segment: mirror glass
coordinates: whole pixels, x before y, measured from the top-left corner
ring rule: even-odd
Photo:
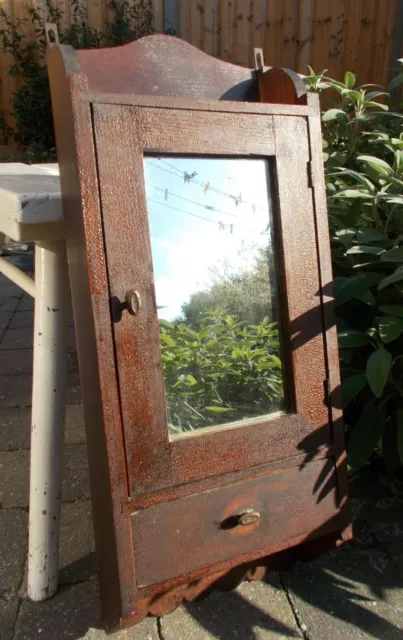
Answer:
[[[170,436],[178,436],[201,429],[239,423],[282,411],[284,406],[284,390],[277,308],[272,219],[271,181],[268,161],[260,159],[241,159],[153,156],[144,158],[146,190],[152,250],[169,429]]]

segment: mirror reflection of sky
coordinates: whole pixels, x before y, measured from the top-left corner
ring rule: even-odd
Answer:
[[[270,225],[271,213],[268,195],[270,191],[268,165],[264,159],[240,159],[181,157],[147,157],[145,159],[145,179],[158,312],[160,318],[171,320],[180,317],[182,305],[189,300],[191,294],[201,291],[207,291],[221,274],[245,272],[253,268],[260,249],[267,247],[270,241]]]

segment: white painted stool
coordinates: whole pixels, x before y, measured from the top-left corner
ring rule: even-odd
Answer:
[[[30,469],[28,593],[33,600],[39,601],[51,597],[57,590],[58,572],[61,483],[65,404],[65,387],[67,364],[67,338],[69,287],[58,164],[26,165],[19,163],[0,163],[0,248],[4,243],[5,235],[20,243],[35,241],[35,281],[5,259],[0,257],[0,271],[35,298],[31,448]]]

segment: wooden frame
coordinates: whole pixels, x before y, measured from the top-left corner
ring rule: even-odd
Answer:
[[[159,614],[172,610],[183,598],[191,599],[215,583],[228,584],[228,575],[257,577],[277,552],[318,537],[333,542],[351,538],[343,432],[340,408],[337,345],[331,298],[331,269],[321,151],[320,118],[317,96],[307,94],[300,78],[288,70],[248,70],[218,61],[173,37],[151,36],[117,49],[75,52],[69,47],[52,46],[48,57],[64,207],[68,236],[67,243],[86,422],[96,542],[99,563],[102,615],[108,629],[137,622],[148,613]],[[169,440],[168,435],[143,171],[143,154],[158,153],[274,158],[280,245],[279,267],[284,295],[284,324],[292,402],[291,413],[237,427],[203,432],[191,437]],[[223,539],[207,521],[198,519],[200,513],[232,516],[228,510],[243,507],[253,495],[264,513],[258,528],[249,530],[250,536]],[[142,309],[136,318],[124,312],[114,316],[113,300],[121,303],[133,285],[141,293]],[[175,550],[177,531],[186,550],[177,572],[166,560]],[[187,537],[193,522],[205,532],[200,539],[197,561]],[[162,528],[164,555],[150,553],[151,530]],[[187,530],[175,522],[184,509],[189,514]],[[303,518],[283,514],[300,506],[305,506]],[[212,548],[203,545],[204,536],[212,539]],[[306,479],[297,489],[299,474]],[[233,567],[246,565],[241,573]]]

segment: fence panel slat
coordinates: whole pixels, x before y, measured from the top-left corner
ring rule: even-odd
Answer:
[[[356,64],[352,70],[357,76],[360,83],[366,83],[370,81],[371,69],[372,47],[376,16],[376,0],[361,0],[361,9],[359,21],[360,25],[360,30],[356,34],[356,38],[359,44],[356,60]]]
[[[331,38],[328,62],[328,76],[340,79],[343,77],[345,71],[343,67],[344,43],[345,27],[344,22],[346,18],[346,4],[349,0],[336,0],[331,3],[331,26],[330,30],[331,34]]]
[[[235,29],[235,33],[234,37],[235,43],[235,58],[234,62],[239,65],[248,66],[249,62],[249,50],[250,46],[249,35],[249,27],[250,5],[249,0],[236,0]]]
[[[164,32],[164,4],[163,0],[153,0],[152,4],[153,8],[153,27],[156,33],[160,33]],[[88,3],[91,4],[94,0],[88,0]]]
[[[234,51],[234,37],[235,7],[234,0],[223,0],[220,2],[221,12],[221,56],[224,60],[233,61]]]
[[[359,57],[360,43],[359,37],[360,33],[361,4],[362,0],[355,0],[352,2],[347,2],[346,29],[343,70],[346,71],[348,70],[354,72],[357,66],[357,58]]]
[[[313,25],[314,7],[314,0],[301,0],[299,8],[298,31],[297,41],[296,64],[295,69],[300,73],[307,73],[307,65],[312,65],[312,53],[314,33]]]
[[[397,64],[392,60],[394,44],[394,34],[397,16],[397,0],[392,0],[390,5],[385,24],[384,39],[384,44],[383,59],[381,69],[381,85],[382,83],[386,88],[391,78],[391,67]]]
[[[299,0],[284,0],[283,27],[283,62],[282,66],[286,68],[295,69],[297,60],[297,44],[298,24],[299,4]]]
[[[104,0],[88,0],[88,21],[90,25],[98,31],[102,30],[105,20],[105,5]]]
[[[198,48],[203,49],[204,41],[204,20],[203,16],[204,8],[204,0],[189,0],[191,7],[191,43],[198,47]]]
[[[283,66],[282,49],[282,30],[283,8],[283,4],[275,0],[267,0],[267,27],[264,50],[265,63],[269,66],[278,67]]]
[[[204,42],[204,51],[210,55],[214,55],[214,38],[213,34],[214,26],[214,0],[204,0],[204,11],[202,15],[203,20]]]
[[[250,27],[251,31],[250,42],[250,48],[251,50],[249,58],[250,62],[250,66],[254,66],[253,49],[256,47],[264,48],[266,29],[266,0],[255,0],[251,6],[251,18]]]
[[[356,73],[358,84],[373,82],[387,85],[390,78],[390,68],[396,63],[392,60],[394,48],[403,52],[403,43],[395,42],[395,32],[398,0],[178,0],[179,14],[179,35],[199,48],[211,54],[233,63],[249,66],[254,65],[253,52],[254,47],[263,47],[266,65],[289,67],[306,74],[308,63],[317,71],[327,67],[329,76],[342,80],[346,69]],[[10,98],[21,83],[19,78],[10,77],[9,70],[12,60],[11,55],[0,53],[0,113],[10,109]],[[100,31],[104,29],[107,20],[113,18],[113,13],[108,7],[109,0],[77,0],[88,16],[89,25]],[[28,7],[42,7],[42,0],[0,0],[0,4],[13,18],[28,18]],[[156,32],[164,32],[164,0],[152,0],[153,12],[153,27]],[[70,25],[73,19],[72,0],[51,0],[52,4],[63,12],[62,28]],[[34,27],[28,24],[23,29],[29,38],[35,38]],[[0,131],[0,143],[5,141]]]

